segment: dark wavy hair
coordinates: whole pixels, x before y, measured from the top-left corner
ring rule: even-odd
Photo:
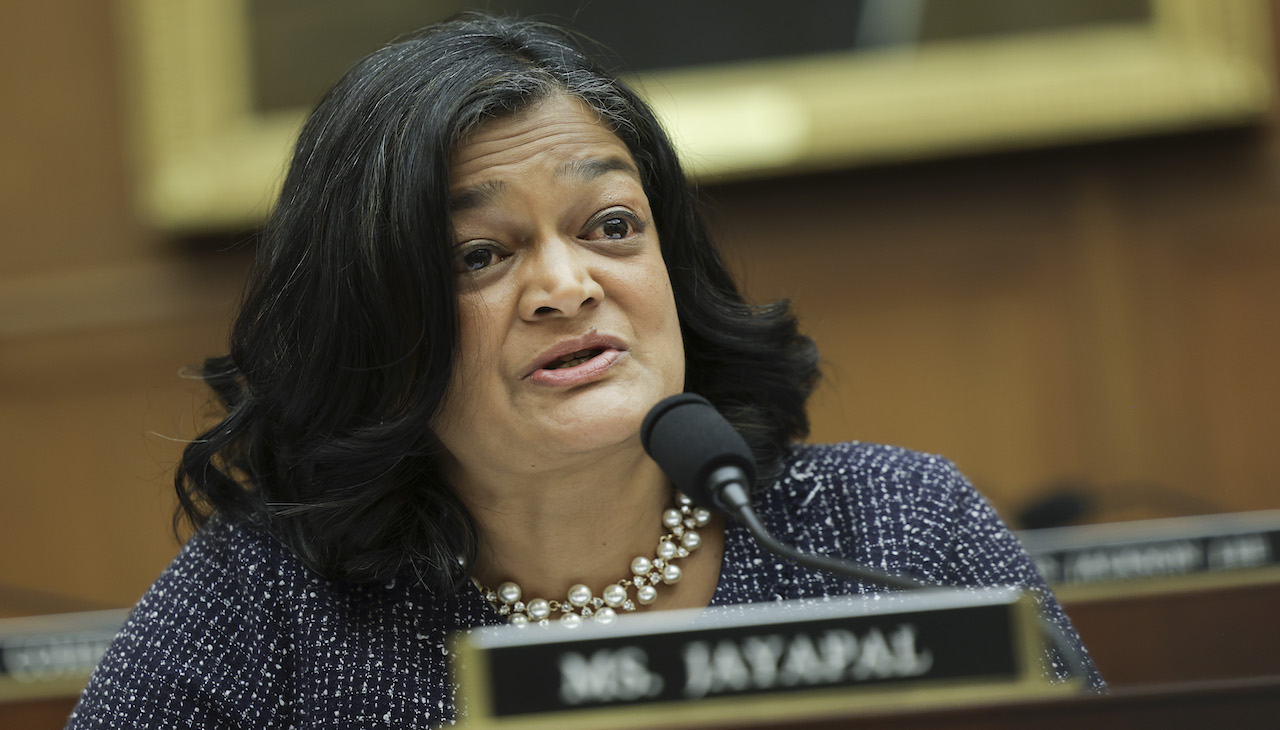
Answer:
[[[650,202],[675,296],[686,354],[686,390],[706,396],[740,430],[757,456],[761,483],[777,477],[789,441],[808,434],[805,402],[817,378],[817,350],[798,328],[787,304],[747,305],[707,234],[672,146],[648,105],[580,50],[579,40],[563,29],[530,21],[468,15],[433,26],[373,53],[351,69],[323,98],[301,131],[279,201],[261,236],[255,266],[230,338],[230,354],[206,360],[202,373],[226,415],[186,447],[174,479],[179,500],[175,526],[185,519],[198,528],[215,513],[272,533],[313,570],[333,579],[355,582],[384,581],[407,570],[435,589],[454,590],[467,579],[478,547],[474,522],[438,469],[443,448],[430,427],[451,377],[459,337],[448,190],[450,155],[468,130],[555,94],[570,94],[593,108],[632,152]]]

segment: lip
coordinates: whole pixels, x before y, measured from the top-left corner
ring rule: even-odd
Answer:
[[[565,379],[577,380],[581,376],[588,376],[607,368],[627,349],[624,343],[618,338],[593,332],[580,337],[562,341],[539,354],[525,370],[522,379],[531,379],[556,384]],[[587,349],[599,349],[601,353],[587,362],[572,368],[551,370],[545,369],[565,356]]]

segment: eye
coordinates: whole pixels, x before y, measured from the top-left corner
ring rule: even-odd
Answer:
[[[626,237],[631,231],[632,226],[629,221],[621,217],[612,217],[602,222],[600,228],[605,237],[611,239],[621,239]]]
[[[493,246],[481,244],[465,249],[457,256],[456,267],[459,273],[477,272],[501,261],[501,255]]]
[[[590,223],[583,237],[587,239],[604,240],[626,240],[644,230],[644,226],[636,216],[628,211],[613,209],[602,213]]]

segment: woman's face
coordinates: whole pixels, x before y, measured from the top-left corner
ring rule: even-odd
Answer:
[[[461,333],[460,347],[448,393],[433,426],[457,462],[461,478],[519,474],[564,467],[617,450],[639,447],[638,428],[653,404],[684,389],[684,356],[678,316],[653,217],[634,162],[627,148],[580,100],[556,95],[511,117],[486,122],[462,142],[452,159],[451,194]]]

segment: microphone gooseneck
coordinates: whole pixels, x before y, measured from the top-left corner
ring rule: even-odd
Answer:
[[[803,553],[773,537],[754,512],[749,495],[756,476],[754,456],[743,438],[709,401],[695,394],[684,393],[666,398],[652,408],[642,423],[641,438],[644,449],[664,471],[678,489],[699,505],[716,509],[741,522],[761,545],[773,553],[807,567],[848,579],[877,584],[890,588],[917,589],[932,587],[913,579],[823,555]],[[1083,678],[1089,675],[1081,649],[1069,639],[1064,628],[1040,613],[1038,623],[1072,675]]]
[[[684,393],[666,398],[653,407],[645,418],[641,430],[642,443],[646,451],[669,477],[677,488],[698,504],[716,509],[741,522],[761,545],[775,554],[810,568],[846,578],[894,588],[911,589],[928,587],[918,581],[827,556],[803,553],[779,541],[771,535],[755,513],[750,498],[751,487],[755,481],[755,457],[743,438],[709,401],[695,394]]]

